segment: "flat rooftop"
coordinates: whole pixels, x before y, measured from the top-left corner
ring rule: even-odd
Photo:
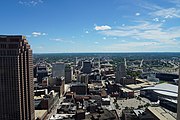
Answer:
[[[34,96],[34,99],[37,100],[43,99],[45,95],[42,95],[38,96]]]
[[[134,91],[127,88],[122,88],[120,89],[124,91],[122,92],[132,92]]]
[[[173,116],[168,113],[160,107],[148,107],[147,109],[153,114],[160,120],[176,120]]]
[[[40,118],[44,118],[46,116],[47,112],[47,110],[35,110],[35,119]]]
[[[151,87],[155,85],[154,84],[150,82],[143,82],[145,83],[135,84],[130,84],[125,86],[130,89],[135,90],[147,87]]]

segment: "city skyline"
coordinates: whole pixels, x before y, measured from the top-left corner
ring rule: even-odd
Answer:
[[[7,0],[5,1],[1,1],[0,8],[0,12],[4,19],[0,19],[1,26],[0,33],[5,35],[10,34],[21,34],[27,37],[32,47],[34,53],[62,53],[85,52],[180,52],[180,23],[178,22],[180,17],[180,0],[161,0],[157,1],[153,0],[130,0],[126,1],[114,0],[109,1],[107,0],[94,0],[88,1],[80,0],[76,1],[70,0],[54,0],[53,2],[49,0],[15,0],[13,1]]]

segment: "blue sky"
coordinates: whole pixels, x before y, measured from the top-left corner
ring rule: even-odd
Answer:
[[[180,0],[1,0],[0,5],[0,34],[21,34],[26,36],[32,48],[34,53],[53,53],[92,52],[180,52]]]

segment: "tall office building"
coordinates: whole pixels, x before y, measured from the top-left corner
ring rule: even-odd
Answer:
[[[71,83],[73,78],[73,69],[70,65],[66,65],[65,70],[65,83]]]
[[[76,56],[75,60],[75,64],[77,67],[78,63],[78,58]]]
[[[88,84],[89,76],[88,74],[82,74],[78,75],[78,82]]]
[[[92,71],[92,65],[90,61],[84,61],[83,64],[82,68],[82,72],[86,74],[90,74]]]
[[[42,83],[42,81],[44,77],[48,77],[48,73],[47,66],[44,64],[38,64],[36,67],[36,75],[38,83]]]
[[[179,64],[179,81],[178,85],[179,83],[178,88],[178,98],[177,111],[177,120],[180,120],[180,62]]]
[[[64,77],[65,71],[65,63],[61,62],[55,62],[57,63],[53,63],[52,66],[52,77],[58,77],[59,78]]]
[[[0,120],[34,120],[35,118],[34,105],[33,98],[34,100],[33,89],[34,91],[33,82],[33,68],[32,51],[29,44],[25,37],[21,36],[10,36],[0,35]]]
[[[119,83],[122,77],[125,77],[126,75],[125,63],[121,63],[117,66],[116,71],[116,75],[115,73],[116,79],[115,78],[116,82],[118,82]]]

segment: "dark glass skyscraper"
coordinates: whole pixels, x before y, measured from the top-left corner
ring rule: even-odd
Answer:
[[[10,36],[0,35],[0,120],[34,120],[35,118],[34,106],[33,99],[33,70],[32,51],[29,44],[25,37],[21,36]]]
[[[83,73],[90,74],[92,71],[92,65],[90,61],[85,61],[83,62],[82,71]]]

